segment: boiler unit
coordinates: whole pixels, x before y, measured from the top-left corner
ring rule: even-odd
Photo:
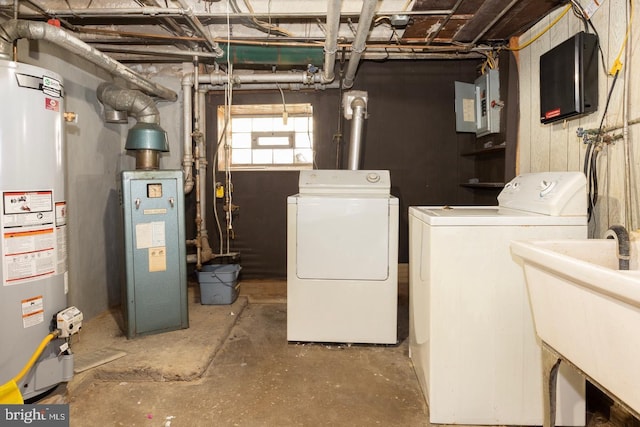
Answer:
[[[138,335],[163,332],[188,327],[188,316],[186,274],[186,247],[184,213],[183,178],[182,171],[164,170],[138,170],[122,172],[122,198],[124,214],[125,240],[126,287],[123,293],[123,305],[127,338],[132,338]]]
[[[2,242],[0,246],[0,342],[0,384],[10,383],[27,363],[42,341],[52,330],[52,321],[67,305],[67,205],[65,193],[65,156],[63,132],[64,92],[62,78],[53,72],[37,67],[0,59],[0,96],[2,108],[0,131],[0,227]],[[23,399],[35,397],[62,382],[70,380],[73,374],[73,355],[68,352],[66,339],[56,338],[49,342],[31,369],[16,382]]]

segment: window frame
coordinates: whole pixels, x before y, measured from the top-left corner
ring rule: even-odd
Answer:
[[[229,163],[229,171],[270,170],[302,170],[313,169],[315,161],[315,153],[313,135],[313,108],[311,103],[298,103],[294,104],[262,104],[232,105],[230,109],[229,121],[235,118],[280,118],[284,121],[302,117],[311,119],[311,124],[305,133],[308,135],[312,159],[307,163],[295,163],[296,153],[296,135],[303,133],[293,130],[277,130],[267,131],[263,130],[251,131],[251,154],[260,150],[271,150],[272,155],[276,153],[272,150],[292,150],[292,163],[277,163],[272,156],[271,163],[253,163],[249,164],[235,163]],[[231,146],[227,146],[227,141],[231,141],[233,130],[230,125],[224,125],[227,118],[227,107],[220,104],[217,109],[218,130],[217,134],[218,152],[217,166],[219,171],[227,171],[227,151],[233,160],[233,150]],[[274,144],[270,145],[259,145],[257,138],[261,136],[286,136],[289,135],[289,145]]]

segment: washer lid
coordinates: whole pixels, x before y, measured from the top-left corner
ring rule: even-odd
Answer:
[[[348,194],[352,195],[367,194],[373,194],[390,195],[390,176],[389,171],[385,170],[301,170],[299,178],[299,195],[314,194]]]
[[[432,226],[526,226],[543,225],[547,226],[558,225],[576,225],[583,226],[587,224],[587,216],[552,216],[494,206],[428,206],[424,207],[409,207],[409,214]]]

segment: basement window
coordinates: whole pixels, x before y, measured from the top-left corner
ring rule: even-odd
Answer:
[[[259,105],[234,105],[230,107],[230,116],[226,115],[227,107],[219,106],[217,110],[218,130],[218,170],[289,170],[312,169],[314,157],[313,144],[313,117],[311,104],[271,104],[261,104]]]

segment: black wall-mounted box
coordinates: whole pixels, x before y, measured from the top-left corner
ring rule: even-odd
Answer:
[[[542,123],[548,123],[590,113],[596,111],[598,106],[598,41],[596,35],[583,32],[579,32],[571,38],[565,41],[544,54],[540,58],[540,119]]]

